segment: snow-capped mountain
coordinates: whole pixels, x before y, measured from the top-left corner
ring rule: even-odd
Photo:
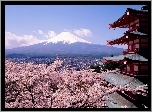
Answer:
[[[82,39],[75,35],[69,32],[62,32],[62,33],[46,41],[47,42],[43,45],[45,45],[49,43],[56,43],[61,42],[65,44],[66,43],[71,44],[77,42],[87,43],[91,44],[92,43],[87,41],[83,39]]]
[[[37,56],[49,56],[57,54],[64,55],[69,56],[67,55],[72,55],[77,56],[75,55],[92,56],[104,56],[113,54],[114,55],[118,54],[116,55],[122,54],[123,49],[122,48],[118,48],[109,46],[103,45],[92,44],[92,43],[82,39],[69,32],[62,32],[62,33],[48,40],[44,41],[41,43],[36,44],[28,46],[21,47],[10,49],[5,49],[6,56],[12,56],[12,55],[16,57],[19,53],[21,57],[22,55],[30,57]]]

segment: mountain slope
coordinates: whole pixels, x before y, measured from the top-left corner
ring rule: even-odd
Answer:
[[[100,56],[102,54],[109,55],[114,54],[112,55],[117,55],[122,54],[123,49],[122,48],[118,48],[110,46],[103,45],[91,44],[91,42],[89,42],[78,37],[69,32],[62,32],[62,33],[53,38],[50,39],[41,43],[36,44],[28,46],[21,47],[10,49],[6,49],[6,55],[9,56],[9,55],[12,56],[11,54],[13,54],[13,56],[19,54],[19,56],[23,56],[21,55],[28,56],[40,56],[38,55],[45,56],[53,55],[57,54],[66,55],[75,54],[73,55],[79,54],[88,56],[91,55],[98,55]]]
[[[112,47],[104,45],[99,45],[84,43],[76,42],[78,43],[68,44],[59,43],[55,44],[51,43],[44,45],[44,43],[37,44],[29,46],[17,48],[4,50],[6,51],[6,55],[15,53],[18,54],[22,54],[26,55],[29,54],[33,56],[36,55],[43,55],[60,54],[82,54],[87,55],[92,54],[90,55],[105,54],[109,55],[114,54],[112,55],[118,54],[122,54],[123,49],[121,48]]]
[[[61,34],[57,35],[57,36],[50,39],[46,42],[46,44],[51,43],[56,43],[61,42],[71,44],[72,43],[79,42],[88,43],[92,43],[90,42],[89,42],[78,37],[69,32],[62,32]]]

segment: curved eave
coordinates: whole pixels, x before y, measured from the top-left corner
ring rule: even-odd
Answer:
[[[107,45],[121,44],[127,44],[130,39],[135,38],[141,37],[148,38],[148,34],[137,31],[131,32],[126,31],[124,34],[125,35],[121,37],[116,39],[111,40],[107,40]]]
[[[145,85],[144,84],[144,83],[134,77],[132,77],[118,73],[117,74],[112,73],[105,75],[102,75],[102,78],[105,78],[103,79],[109,82],[114,85],[119,84],[117,85],[126,86],[124,85],[129,84],[130,88],[134,89],[135,88],[139,86]],[[149,88],[147,86],[146,85],[144,88],[145,90]]]
[[[129,19],[125,11],[125,14],[116,21],[111,24],[109,24],[109,28],[117,28],[115,27],[127,28],[128,25],[122,25],[124,22],[125,21],[128,19]]]
[[[125,14],[125,16],[120,18],[120,19],[111,24],[109,24],[109,29],[112,28],[118,28],[116,27],[123,28],[128,28],[130,26],[128,24],[136,19],[133,17],[129,17],[129,16]]]
[[[138,18],[142,16],[148,16],[148,11],[136,10],[129,8],[127,8],[127,9],[123,16],[121,17],[116,21],[111,24],[109,24],[109,29],[112,28],[117,28],[115,27],[123,28],[127,28],[130,26],[128,24]]]
[[[148,10],[138,10],[130,8],[127,8],[127,10],[133,14],[136,14],[138,16],[148,16]]]
[[[113,40],[109,40],[107,41],[107,45],[122,44],[127,44],[127,43],[129,40],[129,38],[126,38],[126,35],[123,36],[117,39]]]
[[[103,57],[104,60],[105,58],[108,62],[108,60],[112,61],[116,61],[127,60],[137,61],[144,62],[149,62],[147,61],[149,60],[144,57],[138,54],[125,54],[127,55],[122,55],[110,57]]]
[[[105,96],[105,97],[110,100],[106,100],[104,101],[109,108],[137,108],[134,104],[129,101],[117,93],[116,92]]]
[[[127,31],[123,34],[130,36],[137,36],[148,37],[148,34],[141,32],[137,31],[131,32]]]

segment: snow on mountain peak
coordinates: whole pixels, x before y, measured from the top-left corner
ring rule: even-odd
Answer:
[[[61,42],[71,44],[71,43],[80,42],[87,43],[91,44],[92,43],[87,41],[83,39],[82,39],[75,35],[69,32],[62,32],[62,33],[48,40],[47,40],[46,44],[51,43],[56,43]]]

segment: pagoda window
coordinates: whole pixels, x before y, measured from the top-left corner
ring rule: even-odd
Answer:
[[[139,48],[139,44],[135,44],[135,48]]]
[[[127,72],[130,72],[130,68],[128,64],[127,67]]]
[[[134,71],[138,71],[138,65],[134,65]]]
[[[135,43],[139,43],[139,39],[135,39],[134,42]]]
[[[148,42],[148,39],[141,39],[141,42]]]
[[[129,41],[129,44],[133,44],[133,41]]]

